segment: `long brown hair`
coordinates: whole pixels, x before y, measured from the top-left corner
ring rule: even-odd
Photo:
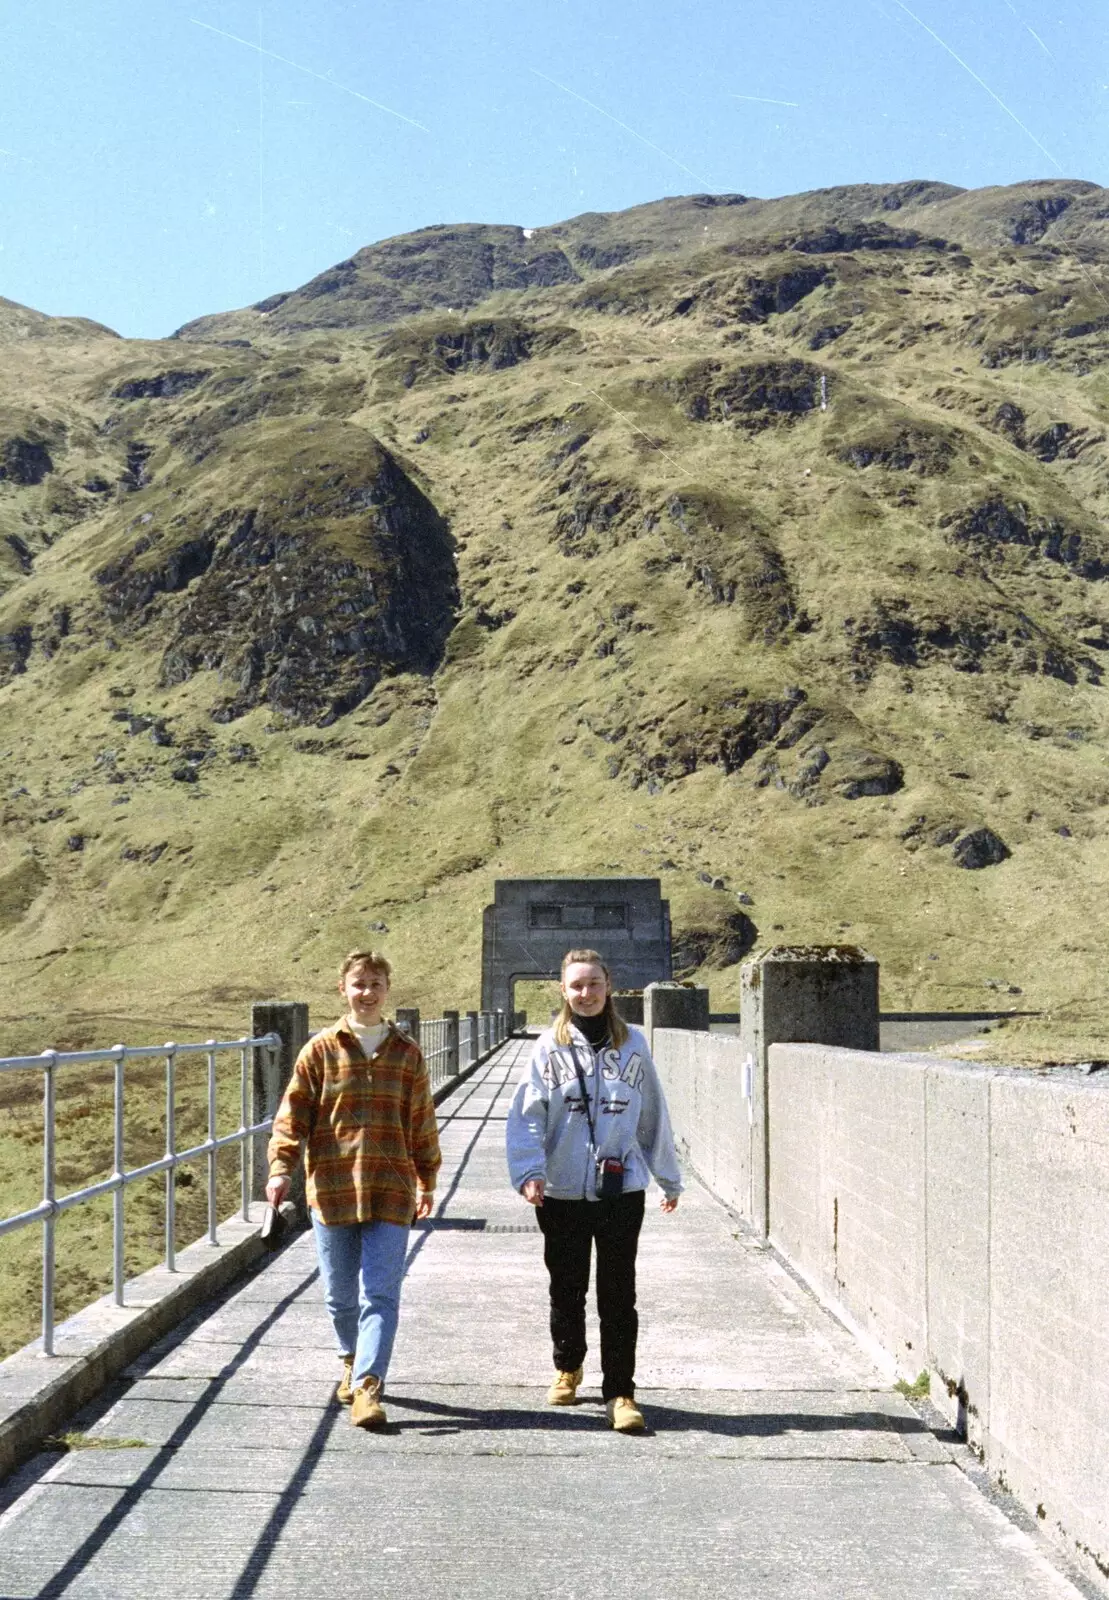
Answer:
[[[593,949],[577,949],[568,951],[561,962],[560,979],[564,978],[567,969],[571,964],[586,963],[599,967],[604,974],[608,988],[603,1014],[613,1048],[620,1048],[628,1039],[628,1028],[613,1002],[611,974],[601,955]],[[566,1045],[571,1041],[569,1030],[572,1012],[569,1000],[563,995],[561,1008],[553,1028],[553,1036],[557,1044]]]

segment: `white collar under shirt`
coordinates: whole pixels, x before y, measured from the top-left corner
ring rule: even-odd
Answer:
[[[357,1038],[367,1058],[371,1060],[389,1032],[389,1025],[385,1022],[373,1025],[360,1024],[348,1015],[347,1025]]]

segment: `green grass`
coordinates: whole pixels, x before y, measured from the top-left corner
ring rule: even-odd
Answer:
[[[136,1438],[117,1438],[78,1432],[68,1432],[63,1434],[51,1435],[43,1440],[42,1448],[46,1451],[64,1453],[91,1450],[110,1450],[147,1448],[147,1442]]]

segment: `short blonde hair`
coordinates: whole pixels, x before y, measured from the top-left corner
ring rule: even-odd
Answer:
[[[373,950],[358,950],[350,952],[344,959],[339,970],[339,982],[341,986],[349,972],[356,966],[365,966],[372,970],[384,973],[387,983],[391,983],[392,969],[391,964],[384,954]]]
[[[590,964],[599,967],[604,974],[608,988],[603,1014],[612,1046],[619,1049],[628,1039],[628,1028],[613,1003],[611,974],[601,955],[593,949],[575,949],[566,952],[561,962],[560,978],[564,978],[567,968],[574,964]],[[569,1044],[572,1010],[569,1000],[563,995],[561,1008],[552,1030],[556,1043],[563,1045]]]

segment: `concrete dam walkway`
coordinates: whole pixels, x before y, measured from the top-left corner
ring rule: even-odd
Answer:
[[[1012,1524],[961,1469],[962,1446],[934,1431],[883,1379],[849,1333],[694,1180],[673,1217],[661,1216],[653,1190],[641,1244],[639,1395],[648,1434],[620,1437],[604,1427],[593,1316],[582,1403],[561,1411],[544,1405],[551,1373],[541,1239],[531,1211],[506,1185],[503,1117],[529,1041],[511,1040],[440,1108],[444,1161],[435,1220],[412,1231],[401,1326],[387,1392],[388,1432],[358,1432],[332,1397],[338,1373],[309,1234],[301,1237],[144,1356],[76,1426],[101,1447],[37,1457],[0,1487],[0,1596],[5,1600],[222,1600],[375,1597],[462,1600],[540,1595],[556,1600],[679,1600],[693,1596],[896,1600],[1059,1600],[1082,1593],[1052,1564],[1038,1538]]]

